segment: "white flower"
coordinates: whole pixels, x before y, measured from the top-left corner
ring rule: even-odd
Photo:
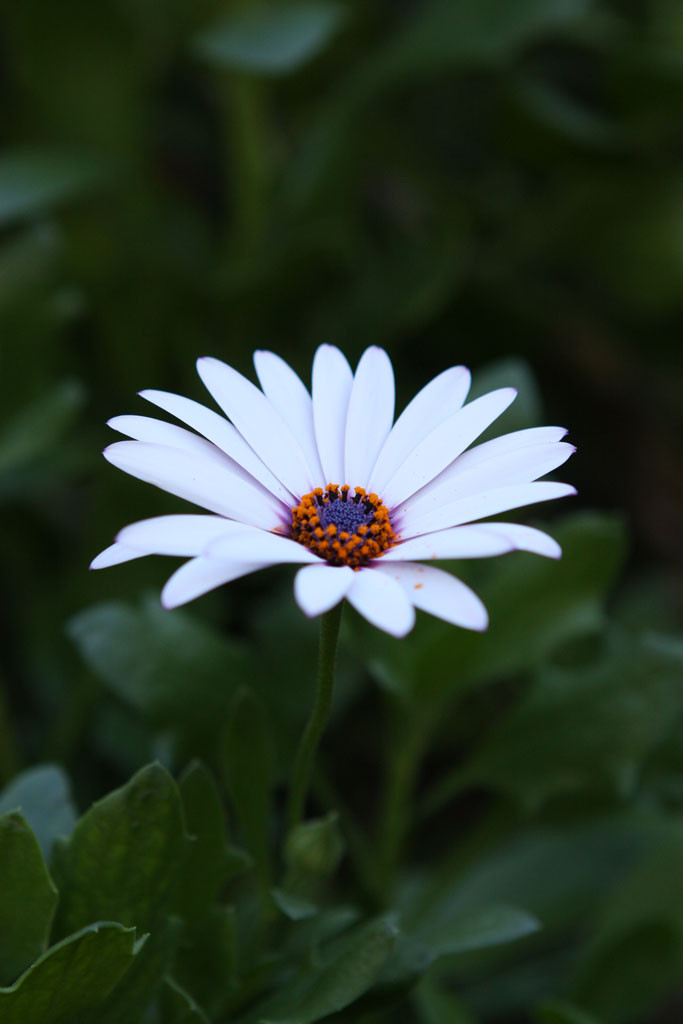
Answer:
[[[289,365],[272,352],[256,351],[254,361],[261,390],[227,364],[213,358],[198,359],[198,373],[225,416],[189,399],[162,391],[144,390],[141,396],[193,429],[134,414],[115,417],[108,425],[131,439],[112,444],[103,452],[108,461],[126,472],[210,511],[213,515],[167,515],[135,523],[121,530],[114,544],[95,558],[90,568],[102,568],[154,553],[189,558],[168,580],[160,597],[165,608],[173,608],[241,576],[278,563],[301,564],[293,584],[296,601],[307,616],[317,616],[346,598],[369,622],[395,636],[407,635],[414,623],[416,607],[464,628],[484,630],[488,623],[486,608],[472,590],[454,576],[426,563],[432,560],[488,557],[519,549],[558,559],[562,551],[552,538],[529,526],[478,520],[531,504],[576,493],[569,484],[536,481],[568,460],[575,448],[561,440],[567,432],[558,426],[525,429],[470,447],[517,396],[513,387],[493,391],[465,405],[470,383],[470,372],[462,366],[448,368],[425,386],[394,421],[394,376],[389,356],[377,346],[366,349],[354,374],[342,352],[323,344],[314,357],[311,395]]]

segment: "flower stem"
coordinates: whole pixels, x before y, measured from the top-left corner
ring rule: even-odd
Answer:
[[[335,660],[343,603],[343,601],[322,616],[321,624],[318,685],[314,705],[299,745],[295,759],[288,808],[288,825],[290,829],[299,823],[302,817],[310,784],[315,754],[329,717],[332,699]]]

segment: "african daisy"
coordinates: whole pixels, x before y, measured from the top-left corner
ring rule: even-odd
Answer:
[[[567,431],[556,426],[519,430],[470,447],[516,398],[514,388],[500,388],[466,404],[471,373],[461,365],[447,369],[427,384],[394,421],[394,375],[388,354],[376,346],[366,349],[354,374],[341,350],[322,344],[314,356],[311,394],[288,364],[272,352],[258,350],[253,357],[260,388],[217,358],[199,358],[197,368],[202,381],[225,416],[189,398],[150,389],[139,394],[192,429],[143,415],[115,416],[108,425],[131,439],[114,443],[103,452],[108,461],[126,472],[213,513],[164,515],[125,526],[111,546],[95,558],[90,568],[102,568],[151,554],[186,557],[164,586],[160,600],[166,608],[176,607],[246,574],[283,562],[302,566],[295,575],[294,593],[301,610],[310,617],[324,613],[345,599],[374,625],[398,637],[410,632],[418,608],[466,629],[484,630],[489,622],[485,607],[472,590],[454,576],[428,563],[433,560],[483,558],[521,549],[557,559],[562,552],[554,540],[537,529],[512,523],[479,521],[512,509],[576,493],[571,485],[538,480],[567,461],[575,447],[562,441]]]

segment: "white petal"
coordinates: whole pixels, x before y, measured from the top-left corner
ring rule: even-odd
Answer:
[[[297,440],[306,460],[312,478],[322,486],[324,482],[315,436],[312,400],[308,391],[299,377],[285,361],[270,351],[259,350],[254,353],[254,363],[261,387],[267,398],[289,426]]]
[[[135,441],[122,441],[109,446],[103,453],[109,462],[131,475],[214,512],[267,530],[281,527],[285,521],[283,505],[257,484],[249,484],[226,467],[205,457],[194,456],[182,451],[164,446]]]
[[[347,566],[338,567],[323,564],[319,565],[308,565],[298,571],[295,577],[294,586],[295,599],[304,613],[310,618],[323,613],[334,607],[344,598],[354,579],[354,571]]]
[[[391,548],[381,555],[377,562],[385,562],[489,557],[499,555],[514,550],[516,546],[504,532],[488,531],[483,525],[471,526],[467,525],[427,534],[407,540]]]
[[[193,428],[218,447],[275,495],[291,508],[294,503],[291,494],[263,463],[259,457],[247,443],[233,424],[216,412],[189,398],[157,390],[146,390],[139,393],[141,397],[163,409]]]
[[[453,471],[460,472],[478,465],[492,457],[508,452],[513,453],[527,446],[546,444],[560,441],[566,436],[567,432],[565,428],[553,426],[527,428],[511,432],[497,437],[476,446],[461,454],[455,462],[445,470],[442,476]]]
[[[286,423],[261,391],[246,378],[222,361],[209,357],[202,357],[197,362],[198,372],[204,384],[247,442],[273,474],[296,496],[309,492],[317,483],[311,475],[297,441]]]
[[[568,484],[549,482],[535,482],[526,484],[497,488],[448,503],[429,512],[413,514],[411,509],[407,508],[401,510],[400,522],[398,531],[404,539],[475,521],[485,517],[499,514],[512,509],[576,494],[575,488]]]
[[[479,529],[496,534],[510,541],[516,550],[525,551],[556,559],[560,558],[562,554],[561,547],[552,537],[538,529],[524,525],[498,522],[492,523],[482,523],[478,525]]]
[[[93,570],[105,568],[133,560],[144,556],[146,552],[132,548],[117,542],[104,550],[95,557],[90,564],[89,568]]]
[[[160,516],[137,522],[123,528],[117,536],[116,540],[143,554],[153,554],[188,557],[201,554],[211,542],[222,536],[240,536],[251,531],[259,533],[257,528],[218,516],[180,514]]]
[[[407,563],[399,563],[390,566],[380,567],[380,572],[387,575],[403,589],[414,606],[448,622],[471,630],[482,631],[488,627],[488,615],[485,607],[477,595],[460,580],[448,573],[434,567]]]
[[[390,359],[383,349],[373,346],[363,353],[355,373],[349,401],[345,437],[345,482],[353,486],[366,487],[373,467],[391,429],[393,419],[395,398],[394,375]]]
[[[262,531],[252,531],[236,536],[221,537],[208,544],[203,554],[218,559],[226,559],[230,561],[258,561],[264,564],[292,564],[303,563],[320,564],[321,559],[306,547],[291,539]]]
[[[461,408],[467,396],[471,381],[470,372],[464,366],[450,367],[432,380],[416,395],[399,416],[383,446],[369,480],[368,489],[381,495],[386,485],[410,453],[431,431]]]
[[[350,603],[372,624],[392,635],[398,637],[404,636],[413,628],[415,617],[414,609],[404,590],[392,577],[381,572],[375,566],[356,571],[350,588],[346,596]]]
[[[232,464],[225,454],[207,439],[178,426],[154,418],[136,415],[120,415],[108,420],[107,425],[118,432],[136,440],[176,448],[183,451],[216,457],[228,464]]]
[[[238,565],[202,557],[197,557],[183,564],[168,580],[161,593],[161,602],[164,608],[171,609],[186,603],[222,585],[263,568],[262,564],[241,562]]]
[[[442,475],[441,483],[433,481],[420,492],[412,496],[407,503],[414,514],[425,512],[457,499],[466,497],[491,488],[532,482],[562,465],[575,451],[575,446],[562,442],[551,442],[538,445],[525,446],[514,451],[506,451],[475,463],[468,461],[461,469],[458,458]]]
[[[316,351],[313,364],[312,384],[313,409],[316,439],[323,472],[323,480],[320,485],[324,487],[327,483],[343,484],[345,480],[345,437],[348,406],[353,380],[353,374],[345,357],[337,347],[322,344]]]
[[[134,415],[124,415],[112,418],[107,422],[110,427],[139,441],[167,446],[199,457],[204,460],[208,459],[218,466],[226,469],[250,487],[260,491],[261,487],[256,479],[242,465],[206,439],[175,425],[152,418]],[[286,504],[288,511],[292,506],[294,499],[290,496]],[[280,486],[283,495],[287,495],[286,491]]]
[[[517,393],[514,388],[503,388],[485,395],[467,405],[433,430],[409,455],[384,489],[383,498],[387,507],[394,508],[429,482],[468,447],[513,401]]]

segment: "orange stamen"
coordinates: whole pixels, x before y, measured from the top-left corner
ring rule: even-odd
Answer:
[[[348,484],[338,485],[329,483],[326,489],[316,488],[310,493],[302,497],[300,503],[292,509],[291,537],[311,550],[332,565],[348,565],[356,571],[391,547],[396,541],[396,536],[392,527],[389,512],[375,493],[368,494],[362,487],[352,489]],[[332,522],[326,522],[333,513],[325,510],[335,502],[343,502],[359,506],[359,518],[365,518],[353,532]],[[343,513],[339,507],[338,522],[345,524],[354,521],[352,508]]]

